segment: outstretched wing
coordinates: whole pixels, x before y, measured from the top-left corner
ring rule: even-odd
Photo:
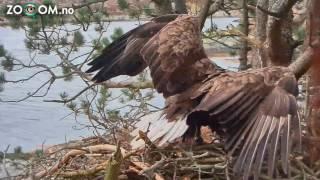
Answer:
[[[193,16],[181,15],[176,20],[169,23],[163,29],[147,42],[141,50],[141,54],[150,69],[152,78],[154,85],[158,92],[163,93],[165,97],[181,92],[194,84],[195,79],[198,79],[197,70],[191,68],[194,64],[196,62],[206,57],[202,43],[198,18]],[[187,75],[190,78],[186,78]]]
[[[167,15],[155,18],[149,22],[134,29],[128,32],[113,42],[107,47],[103,50],[102,54],[89,63],[92,67],[87,70],[87,73],[93,72],[99,70],[99,72],[94,76],[93,81],[100,82],[105,81],[117,76],[122,75],[127,75],[134,76],[136,75],[146,68],[146,64],[140,54],[140,50],[151,37],[152,37],[169,22],[175,19],[178,15],[173,14],[171,15]]]
[[[288,174],[289,168],[288,163],[293,137],[295,133],[300,132],[300,125],[297,112],[297,102],[292,92],[295,92],[297,85],[296,81],[293,75],[288,77],[272,77],[276,75],[268,69],[261,69],[259,70],[249,71],[242,73],[227,73],[218,77],[206,83],[211,85],[210,90],[205,94],[200,103],[188,117],[187,123],[191,124],[195,121],[199,121],[199,117],[206,119],[206,123],[224,137],[225,147],[229,154],[238,156],[234,165],[234,171],[242,175],[247,179],[253,174],[257,179],[261,169],[262,163],[267,161],[269,167],[268,172],[271,177],[274,172],[274,167],[277,161],[281,159],[283,171]],[[275,69],[279,74],[286,75],[279,69]],[[280,79],[279,81],[273,83],[274,79]]]

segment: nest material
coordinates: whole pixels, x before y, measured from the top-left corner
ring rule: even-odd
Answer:
[[[184,148],[169,146],[165,148],[158,148],[154,145],[150,143],[142,133],[140,137],[146,141],[146,147],[140,150],[131,151],[128,142],[128,133],[121,132],[116,136],[109,136],[104,138],[98,137],[89,138],[67,144],[54,146],[46,149],[42,158],[33,160],[33,166],[32,171],[28,176],[37,179],[102,179],[109,180],[108,173],[122,180],[126,179],[131,180],[141,180],[145,179],[166,180],[174,179],[178,180],[207,179],[227,180],[238,178],[233,177],[230,160],[226,154],[221,143],[217,142],[212,142],[208,144]],[[302,156],[291,157],[291,179],[320,179],[320,166],[313,166],[313,168],[308,167],[304,162]],[[260,179],[271,179],[262,175]],[[121,145],[116,145],[115,141],[121,142]],[[280,171],[277,175],[282,176]],[[109,145],[106,141],[112,142]],[[112,180],[116,179],[113,176]]]

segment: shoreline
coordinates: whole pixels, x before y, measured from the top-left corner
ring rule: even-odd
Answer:
[[[139,19],[135,18],[131,18],[127,16],[111,16],[107,19],[102,19],[102,22],[115,22],[132,21],[148,21],[153,18],[151,17],[143,17]],[[0,17],[0,25],[1,27],[6,26],[10,26],[10,22],[4,17]],[[238,18],[240,17],[234,16],[213,16],[214,19],[231,18]],[[67,23],[74,23],[74,21],[67,17],[65,19],[66,24]],[[24,17],[21,19],[25,22],[31,21],[30,20],[30,18],[26,18]],[[211,18],[206,18],[209,19]]]

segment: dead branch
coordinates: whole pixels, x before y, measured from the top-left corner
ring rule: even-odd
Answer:
[[[202,2],[203,6],[199,14],[200,24],[200,28],[201,30],[204,26],[206,19],[208,15],[209,10],[211,5],[211,0],[204,0],[203,4]]]
[[[78,170],[67,172],[60,172],[56,174],[59,176],[61,176],[65,178],[71,178],[78,177],[91,176],[105,169],[105,168],[109,162],[110,161],[107,161],[101,164],[99,164],[91,168],[84,170]]]
[[[118,141],[117,146],[117,148],[113,155],[110,158],[106,167],[106,171],[105,173],[104,180],[117,180],[120,173],[120,165],[121,165],[123,160],[123,156],[121,152],[120,144]]]
[[[68,162],[70,159],[76,156],[83,155],[87,153],[96,153],[105,151],[114,152],[117,150],[117,146],[106,144],[99,144],[101,145],[96,145],[83,148],[79,150],[72,150],[70,151],[66,154],[54,165],[50,168],[42,171],[36,174],[35,177],[39,178],[43,178],[45,176],[51,175],[58,171],[58,169]],[[121,149],[122,154],[125,154],[126,151],[123,149]]]
[[[309,47],[300,55],[296,61],[289,66],[289,67],[294,73],[297,79],[298,79],[308,71],[312,63],[312,62],[311,58],[313,54],[313,49],[310,47]]]

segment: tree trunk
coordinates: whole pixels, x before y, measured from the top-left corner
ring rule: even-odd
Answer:
[[[310,18],[309,25],[310,40],[309,45],[313,48],[312,65],[310,75],[311,73],[310,100],[311,115],[309,127],[311,136],[316,138],[316,139],[320,140],[320,32],[320,10],[319,12],[320,6],[320,0],[312,0],[309,7],[311,11],[310,10],[309,20]],[[315,162],[320,160],[320,142],[315,142],[310,144],[311,145],[310,150],[310,157],[311,162]]]
[[[187,14],[188,12],[187,13],[186,1],[184,0],[177,0],[173,1],[175,2],[175,9],[176,13],[181,14]]]
[[[242,9],[243,7],[240,26],[241,27],[241,31],[244,35],[248,37],[249,33],[249,20],[247,4],[247,0],[242,0]],[[239,55],[239,59],[240,63],[239,70],[246,70],[248,67],[248,63],[247,65],[248,59],[247,57],[248,53],[248,42],[246,39],[242,39],[241,42],[241,47]]]
[[[296,0],[285,1],[265,0],[258,1],[256,12],[256,23],[257,35],[262,46],[258,49],[262,67],[269,66],[287,66],[291,63],[293,54],[294,46],[294,42],[292,36],[292,21],[293,17],[292,12],[292,6],[298,1]]]
[[[268,59],[267,62],[267,66],[288,66],[291,62],[293,54],[293,50],[294,50],[292,47],[294,42],[292,38],[292,17],[293,19],[292,11],[289,11],[288,14],[281,18],[280,19],[276,17],[269,16],[267,28],[267,55]],[[278,12],[280,11],[278,10],[279,4],[274,3],[271,9],[275,9],[277,13]]]
[[[201,2],[203,3],[202,6],[201,10],[199,14],[200,24],[200,29],[202,29],[203,28],[207,17],[209,13],[209,11],[211,4],[211,0],[205,0]]]
[[[261,9],[256,8],[256,34],[258,39],[261,44],[264,44],[266,40],[266,27],[268,20],[268,15],[260,10]],[[259,57],[257,59],[261,60],[259,61],[261,62],[254,62],[254,64],[261,64],[261,67],[266,67],[267,65],[267,56],[263,46],[261,46],[258,50]],[[262,8],[267,9],[269,5],[269,0],[262,0],[257,2],[257,6],[259,6]]]

